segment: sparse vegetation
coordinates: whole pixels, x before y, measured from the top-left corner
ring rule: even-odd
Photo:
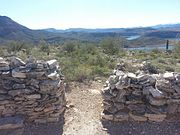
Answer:
[[[138,60],[139,63],[146,61],[151,62],[152,66],[156,68],[161,72],[170,71],[175,71],[180,72],[180,42],[175,49],[170,52],[166,52],[161,50],[155,49],[149,52],[141,51],[126,51],[121,48],[122,42],[119,42],[115,39],[106,39],[99,44],[86,43],[78,42],[67,42],[62,45],[48,45],[44,42],[37,46],[30,45],[17,42],[13,42],[8,45],[0,47],[0,55],[3,56],[8,54],[11,55],[17,55],[23,59],[27,59],[30,54],[35,58],[45,60],[52,59],[54,58],[58,60],[62,69],[63,73],[68,81],[77,81],[82,82],[85,80],[92,80],[96,77],[100,76],[101,77],[107,77],[111,73],[119,59],[124,59],[128,61],[131,60]],[[131,63],[127,68],[132,71]]]

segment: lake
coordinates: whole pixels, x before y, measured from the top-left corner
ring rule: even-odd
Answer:
[[[142,36],[139,35],[133,35],[135,36],[130,36],[124,37],[128,40],[133,40],[138,38]]]
[[[143,47],[129,48],[124,48],[127,50],[139,50],[146,51],[150,51],[154,49],[166,50],[166,46],[165,45],[151,46],[151,45],[148,47],[149,46]],[[169,45],[169,50],[171,50],[175,48],[175,46],[173,45]]]

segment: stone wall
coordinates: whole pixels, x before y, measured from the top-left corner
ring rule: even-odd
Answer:
[[[0,117],[20,116],[24,116],[26,121],[39,122],[54,122],[59,120],[60,115],[64,112],[66,103],[65,100],[63,77],[59,72],[60,72],[57,61],[55,60],[45,61],[47,62],[41,61],[37,61],[33,59],[29,59],[26,63],[17,57],[13,57],[4,59],[0,57]]]
[[[150,74],[143,72],[139,72],[138,74],[126,72],[123,71],[123,64],[118,64],[117,68],[109,78],[106,83],[105,87],[102,91],[103,101],[103,107],[104,111],[102,113],[102,118],[107,120],[118,121],[153,121],[160,122],[164,120],[167,120],[171,118],[171,116],[180,116],[180,73],[173,73],[167,72],[163,74]]]

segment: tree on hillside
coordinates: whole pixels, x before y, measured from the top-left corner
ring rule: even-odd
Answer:
[[[76,47],[76,44],[73,42],[68,42],[64,44],[63,47],[64,51],[68,52],[66,53],[71,53],[71,52],[75,51]]]
[[[115,43],[115,40],[111,38],[106,38],[108,39],[104,39],[100,44],[100,45],[105,53],[113,55],[118,53],[120,46],[116,41]]]
[[[45,40],[41,39],[39,42],[40,50],[47,53],[48,56],[50,52],[50,45],[48,43],[47,44]]]

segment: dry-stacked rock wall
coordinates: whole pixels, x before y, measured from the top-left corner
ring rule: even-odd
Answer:
[[[4,59],[0,57],[0,117],[19,116],[19,115],[24,116],[26,121],[43,122],[53,122],[58,121],[60,115],[64,112],[66,103],[65,100],[63,77],[59,72],[60,72],[57,61],[55,60],[46,61],[46,62],[41,61],[37,61],[33,59],[29,59],[26,63],[20,59],[16,57],[9,58]]]
[[[142,73],[136,74],[122,71],[122,64],[118,64],[117,68],[107,81],[105,87],[102,91],[103,101],[103,107],[104,111],[102,113],[102,118],[107,120],[118,121],[127,121],[131,120],[136,121],[155,121],[159,122],[168,119],[172,116],[179,115],[180,111],[180,73],[169,73],[169,72],[162,74],[150,74]]]

